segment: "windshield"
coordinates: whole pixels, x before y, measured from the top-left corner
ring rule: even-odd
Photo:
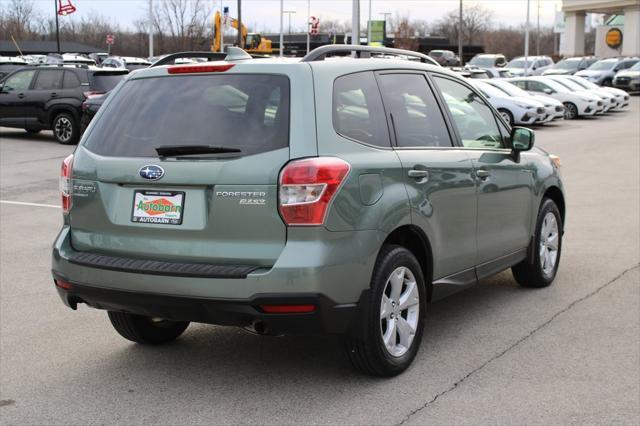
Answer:
[[[608,70],[614,67],[617,62],[616,60],[603,60],[597,62],[593,64],[589,67],[586,69],[591,70]]]
[[[510,83],[501,81],[493,81],[489,83],[495,86],[506,93],[510,96],[526,97],[530,96],[527,92],[516,86]]]
[[[497,88],[487,83],[479,82],[474,85],[486,95],[490,97],[496,97],[503,98],[510,95]]]
[[[543,83],[545,84],[554,90],[561,93],[567,93],[572,92],[565,86],[560,84],[553,80],[549,79],[545,79]]]
[[[636,71],[640,71],[640,62],[636,62],[630,69],[631,70]]]
[[[571,59],[566,59],[562,60],[555,64],[554,68],[561,69],[577,69],[579,65],[582,60],[582,58],[569,58]]]
[[[440,57],[444,54],[443,53],[442,51],[431,51],[429,54],[429,56],[436,58]]]
[[[525,68],[525,60],[523,59],[514,59],[508,63],[507,67],[514,68]],[[531,57],[527,61],[527,67],[530,69],[534,61]]]
[[[582,91],[586,89],[582,86],[568,79],[562,79],[558,78],[560,79],[554,79],[552,80],[560,84],[561,84],[569,89],[573,90]]]
[[[570,76],[569,78],[571,82],[580,86],[586,89],[599,89],[600,87],[593,83],[592,83],[584,78],[580,77],[578,77]]]
[[[469,64],[483,67],[493,67],[495,62],[495,58],[493,57],[484,57],[474,56],[469,63]]]
[[[233,75],[187,75],[129,80],[114,94],[109,106],[99,118],[84,144],[86,148],[100,155],[130,157],[157,157],[156,147],[165,145],[220,146],[241,150],[243,156],[288,147],[289,111],[289,82],[288,77],[264,74]]]

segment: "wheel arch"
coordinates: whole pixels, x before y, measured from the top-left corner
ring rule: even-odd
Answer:
[[[64,112],[70,114],[75,120],[78,127],[80,123],[80,117],[77,111],[75,111],[73,107],[62,105],[55,105],[57,106],[52,106],[49,112],[47,123],[50,129],[53,129],[53,122],[57,115]]]
[[[394,244],[400,245],[412,252],[420,264],[423,276],[425,280],[427,296],[427,301],[431,301],[432,293],[433,271],[433,254],[430,242],[426,234],[418,227],[414,225],[403,225],[393,230],[384,240],[383,245]]]
[[[554,201],[560,211],[562,223],[564,228],[566,210],[566,206],[564,196],[561,190],[558,186],[553,185],[546,189],[543,195],[543,199],[548,198]]]

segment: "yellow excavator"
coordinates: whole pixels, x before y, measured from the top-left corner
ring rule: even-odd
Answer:
[[[247,29],[245,25],[241,25],[240,31],[242,36],[242,48],[250,54],[273,54],[272,41],[262,37],[259,33],[248,33]],[[222,18],[221,14],[218,10],[214,15],[213,26],[213,41],[211,44],[211,52],[219,52],[223,35],[222,24]],[[229,18],[231,22],[232,27],[238,30],[238,21],[233,18]]]

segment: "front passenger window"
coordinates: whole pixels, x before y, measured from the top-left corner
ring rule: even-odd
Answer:
[[[19,72],[7,79],[4,85],[3,89],[6,91],[13,91],[28,90],[36,70],[28,70],[26,71]]]
[[[466,86],[451,79],[434,75],[434,80],[442,93],[462,140],[463,147],[483,149],[490,148],[504,148],[505,145],[494,114],[490,107],[483,101],[479,95]]]

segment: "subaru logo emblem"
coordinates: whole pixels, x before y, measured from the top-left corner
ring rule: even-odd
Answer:
[[[155,165],[146,165],[139,170],[139,174],[142,178],[150,180],[157,180],[163,177],[165,173],[163,168],[159,166]]]

